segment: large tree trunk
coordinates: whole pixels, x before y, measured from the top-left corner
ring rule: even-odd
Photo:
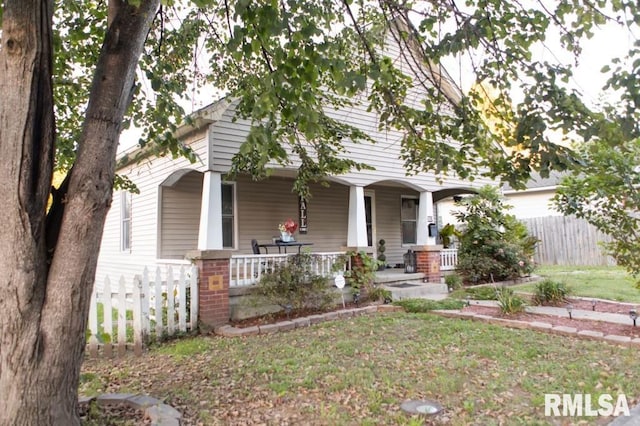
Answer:
[[[76,162],[70,174],[62,219],[46,225],[60,228],[58,233],[45,228],[46,204],[51,181],[54,138],[54,121],[51,80],[52,70],[51,32],[53,2],[38,0],[5,0],[0,52],[0,198],[3,204],[0,210],[0,362],[0,425],[79,425],[76,409],[79,373],[84,353],[86,324],[98,253],[105,217],[111,201],[116,151],[122,118],[129,103],[137,65],[146,36],[159,5],[159,0],[143,0],[137,8],[118,0],[110,1],[111,23],[97,64]],[[58,235],[48,244],[55,250],[48,253],[45,235]]]

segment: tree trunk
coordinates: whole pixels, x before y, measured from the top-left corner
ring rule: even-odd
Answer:
[[[52,1],[24,0],[4,0],[0,54],[0,196],[3,203],[0,214],[0,372],[0,425],[79,425],[77,413],[77,388],[85,344],[85,331],[98,253],[105,217],[111,201],[116,152],[122,119],[130,101],[136,68],[146,36],[159,5],[159,0],[143,0],[137,8],[118,0],[112,0],[110,14],[112,18],[96,69],[76,161],[71,172],[61,220],[46,226],[60,227],[57,233],[45,228],[46,204],[51,182],[54,145],[54,120],[52,90]],[[59,236],[50,243],[54,251],[47,253],[46,234]]]

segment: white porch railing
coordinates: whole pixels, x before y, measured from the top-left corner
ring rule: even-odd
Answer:
[[[442,271],[455,270],[457,264],[458,256],[458,249],[443,249],[440,253],[440,270]]]
[[[249,286],[257,283],[265,272],[274,269],[275,265],[286,263],[294,254],[264,254],[256,255],[253,254],[249,255],[234,255],[230,260],[230,287],[238,287]],[[346,253],[342,252],[327,252],[323,253],[311,253],[312,269],[316,274],[323,276],[333,276],[333,270],[335,263]]]

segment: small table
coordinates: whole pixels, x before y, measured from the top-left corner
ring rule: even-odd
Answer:
[[[302,246],[312,246],[314,243],[304,242],[300,242],[294,241],[286,242],[281,240],[277,240],[273,243],[261,244],[257,245],[261,248],[265,248],[267,255],[268,253],[268,248],[273,247],[277,247],[280,254],[283,247],[285,252],[287,254],[287,247],[297,247],[299,255]]]

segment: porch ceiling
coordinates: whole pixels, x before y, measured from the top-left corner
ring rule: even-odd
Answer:
[[[474,194],[478,191],[470,188],[448,188],[433,192],[433,202],[435,203],[444,199],[455,195],[464,194]]]

